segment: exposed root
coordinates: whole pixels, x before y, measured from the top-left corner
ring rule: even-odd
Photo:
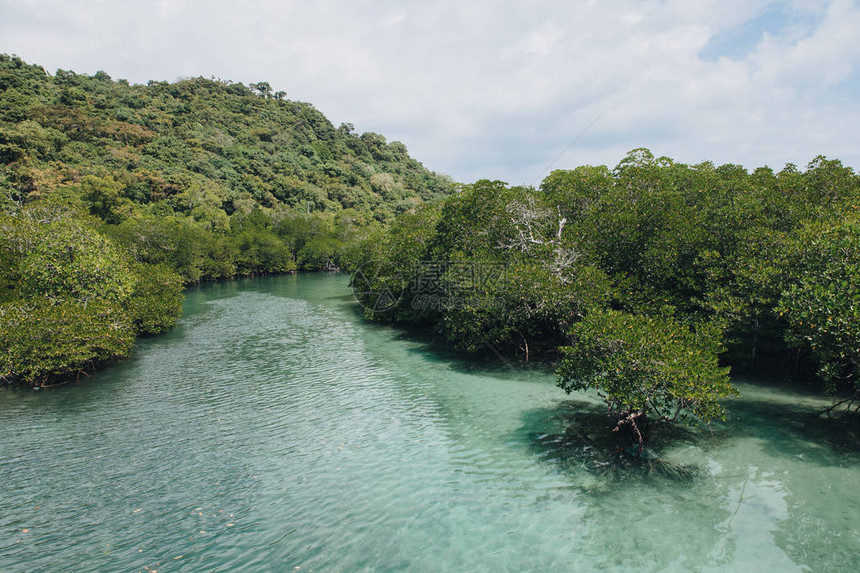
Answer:
[[[820,417],[825,415],[829,418],[833,418],[833,414],[840,414],[843,416],[856,416],[860,410],[860,388],[857,388],[852,396],[838,401],[819,412]],[[839,409],[843,406],[844,406],[840,413]],[[854,408],[852,412],[852,407]]]

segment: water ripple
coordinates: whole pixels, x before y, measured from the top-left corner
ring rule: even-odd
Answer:
[[[770,561],[755,561],[764,570],[790,571],[803,563],[799,547],[814,523],[818,543],[842,535],[844,550],[818,556],[815,565],[846,569],[858,541],[855,522],[818,496],[807,496],[816,514],[804,513],[782,461],[770,462],[775,473],[747,472],[751,460],[762,461],[762,450],[749,451],[754,441],[739,439],[718,462],[727,476],[673,492],[645,483],[602,496],[593,476],[560,470],[551,444],[564,428],[552,410],[564,401],[549,374],[538,372],[487,372],[446,362],[393,331],[361,322],[348,302],[344,278],[319,275],[221,284],[190,291],[183,319],[172,333],[140,342],[134,357],[81,384],[49,391],[0,390],[0,484],[0,571],[112,570],[215,571],[409,571],[567,571],[575,569],[730,570],[749,554],[738,534],[769,523],[755,545]],[[833,468],[827,475],[849,507],[856,507],[856,469]],[[683,454],[709,461],[715,454],[696,450]],[[744,482],[758,500],[755,504],[741,493]],[[668,532],[686,546],[661,541]]]

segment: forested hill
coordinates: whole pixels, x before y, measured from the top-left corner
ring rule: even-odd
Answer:
[[[160,332],[172,325],[181,312],[182,284],[245,275],[343,267],[354,244],[398,215],[456,190],[452,179],[431,172],[409,156],[405,146],[374,133],[356,134],[349,123],[336,128],[310,104],[291,101],[264,82],[248,85],[201,78],[133,85],[100,72],[90,76],[59,70],[53,75],[14,56],[0,55],[0,380],[46,385],[75,377],[105,361],[127,355],[137,335]]]
[[[426,200],[450,192],[454,186],[449,178],[430,172],[408,155],[405,145],[374,133],[356,134],[349,123],[336,128],[311,104],[287,100],[285,92],[274,92],[266,81],[249,85],[199,77],[173,83],[152,81],[145,85],[131,85],[125,80],[114,81],[103,71],[90,76],[62,70],[52,75],[15,57],[0,55],[0,182],[6,202],[32,199],[65,187],[76,187],[87,174],[102,178],[118,191],[118,199],[148,204],[164,201],[175,211],[194,211],[203,219],[230,215],[236,210],[284,205],[317,211],[352,209],[383,221]]]

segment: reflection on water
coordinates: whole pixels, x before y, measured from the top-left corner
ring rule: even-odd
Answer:
[[[664,437],[660,450],[665,461],[698,469],[694,480],[673,480],[661,472],[601,472],[601,406],[589,397],[566,397],[546,371],[468,362],[433,351],[409,333],[360,321],[343,276],[309,275],[215,284],[190,291],[181,325],[167,335],[141,342],[134,357],[80,384],[48,391],[0,389],[0,571],[110,570],[215,571],[404,571],[642,570],[665,571],[848,571],[860,569],[860,461],[853,441],[813,415],[822,400],[744,383],[725,424]]]

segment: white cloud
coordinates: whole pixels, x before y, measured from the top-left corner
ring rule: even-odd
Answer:
[[[530,183],[597,115],[607,112],[556,165],[568,168],[585,162],[615,165],[627,150],[642,146],[686,162],[705,160],[780,167],[786,162],[805,163],[821,152],[860,168],[858,74],[860,47],[852,33],[860,27],[860,10],[856,2],[803,0],[775,3],[757,0],[653,1],[635,0],[506,2],[440,0],[434,3],[357,0],[308,3],[263,1],[252,4],[227,1],[83,2],[0,0],[0,51],[16,53],[51,70],[60,67],[90,74],[99,69],[137,82],[193,75],[214,76],[246,82],[265,80],[294,98],[312,102],[337,124],[343,120],[405,142],[412,154],[430,168],[466,181],[484,177]],[[782,25],[753,36],[750,50],[707,60],[700,55],[714,38],[728,36],[771,11],[784,15]]]
[[[820,24],[811,35],[796,40],[785,38],[766,36],[751,61],[761,79],[771,84],[786,83],[802,89],[806,86],[814,87],[822,85],[830,88],[851,77],[860,61],[860,44],[857,40],[857,31],[860,26],[860,10],[855,3],[843,0],[836,0],[826,11]]]

